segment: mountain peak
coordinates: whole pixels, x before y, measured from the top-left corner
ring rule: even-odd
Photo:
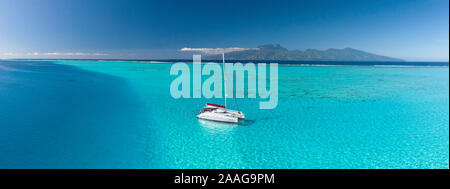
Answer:
[[[279,44],[264,44],[266,45],[261,45],[256,48],[259,48],[261,50],[286,50],[287,52],[287,49],[283,47]]]
[[[232,60],[280,60],[303,61],[403,61],[403,60],[375,54],[351,48],[348,47],[343,49],[330,48],[326,50],[308,49],[303,51],[299,50],[289,50],[285,48],[278,44],[266,44],[258,46],[258,50],[248,50],[236,52],[226,53],[227,59]],[[220,59],[216,56],[210,56],[206,59]]]

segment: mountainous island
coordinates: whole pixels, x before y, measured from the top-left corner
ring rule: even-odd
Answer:
[[[239,51],[227,53],[226,52],[225,56],[227,60],[276,60],[299,61],[396,61],[403,61],[403,60],[375,54],[351,48],[337,49],[332,48],[325,50],[308,49],[303,51],[299,50],[289,50],[277,44],[270,44],[266,45],[262,45],[257,47],[258,49]],[[218,55],[209,55],[203,58],[205,59],[214,60],[220,60],[222,56]]]

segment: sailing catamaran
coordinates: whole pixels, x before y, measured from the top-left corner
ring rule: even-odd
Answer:
[[[211,103],[206,103],[206,106],[202,108],[200,112],[197,116],[198,118],[208,120],[221,122],[234,123],[238,123],[239,119],[245,119],[245,115],[241,112],[239,110],[236,99],[233,94],[234,101],[235,99],[236,106],[238,110],[227,109],[227,94],[226,87],[225,64],[225,60],[224,56],[225,52],[239,51],[248,49],[240,48],[215,49],[206,49],[208,48],[195,49],[185,48],[181,51],[199,51],[209,53],[218,54],[219,51],[222,55],[223,72],[224,76],[223,75],[224,81],[224,93],[225,91],[224,105],[213,104]]]
[[[222,53],[223,64],[224,84],[224,90],[225,94],[224,101],[224,105],[220,105],[216,104],[206,103],[206,105],[200,112],[197,116],[198,118],[215,121],[234,123],[238,123],[239,119],[244,119],[245,115],[241,112],[238,110],[231,110],[226,107],[227,104],[226,99],[227,101],[226,83],[225,68],[225,64],[224,53]],[[235,98],[234,97],[236,104],[237,107],[237,102]]]

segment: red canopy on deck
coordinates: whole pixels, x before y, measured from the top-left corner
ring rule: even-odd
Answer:
[[[216,104],[206,103],[207,106],[211,106],[223,108],[227,108],[225,106]]]

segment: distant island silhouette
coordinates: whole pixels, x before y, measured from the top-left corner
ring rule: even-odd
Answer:
[[[266,45],[257,46],[258,50],[247,50],[235,52],[226,53],[225,56],[227,60],[279,60],[302,61],[388,61],[392,62],[403,61],[405,60],[375,54],[351,48],[337,49],[332,48],[325,50],[308,49],[304,51],[298,50],[289,50],[285,48],[278,44],[268,44]],[[207,55],[202,58],[208,60],[218,60],[222,57],[218,55]]]

